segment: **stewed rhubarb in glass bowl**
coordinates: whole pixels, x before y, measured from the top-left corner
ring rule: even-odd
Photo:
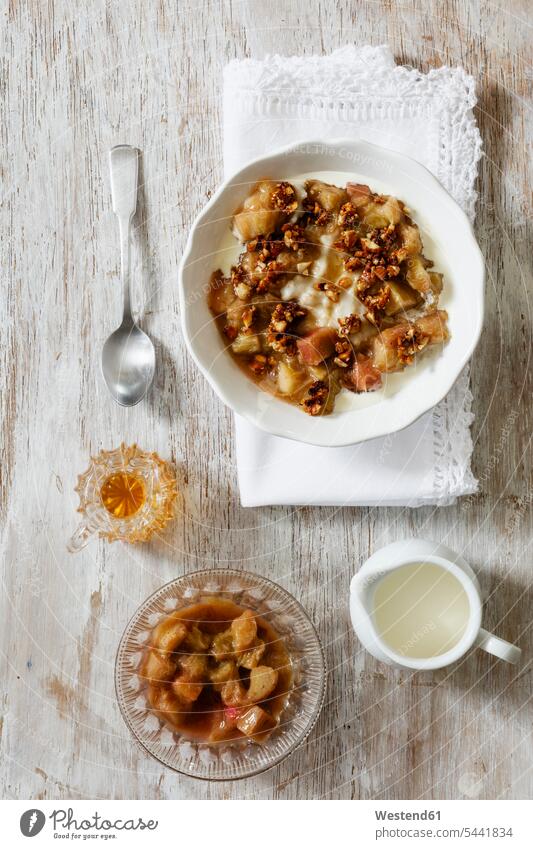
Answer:
[[[203,571],[184,576],[162,587],[142,604],[126,628],[118,650],[116,666],[116,688],[122,715],[135,738],[149,753],[174,770],[200,778],[224,780],[257,774],[280,762],[306,739],[315,723],[323,701],[325,682],[324,658],[317,633],[300,604],[282,586],[250,573],[224,569]]]

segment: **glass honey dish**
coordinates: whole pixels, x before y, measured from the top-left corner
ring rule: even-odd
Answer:
[[[78,512],[84,517],[66,546],[71,553],[83,549],[94,533],[111,542],[117,540],[132,543],[144,542],[163,529],[173,517],[177,492],[176,479],[172,466],[155,452],[145,452],[136,445],[126,446],[123,442],[119,448],[101,452],[91,459],[89,467],[79,476],[76,488],[80,501]]]

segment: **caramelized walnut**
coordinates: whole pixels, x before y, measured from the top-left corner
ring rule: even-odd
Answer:
[[[336,355],[334,359],[335,364],[343,368],[347,368],[352,363],[354,354],[352,345],[347,338],[341,338],[336,342],[335,347]]]
[[[390,298],[391,290],[388,285],[384,285],[374,294],[365,294],[362,299],[367,309],[365,316],[370,322],[376,326],[379,326],[381,316],[380,315],[385,308]]]
[[[304,229],[300,225],[288,223],[282,226],[282,231],[284,235],[284,242],[287,247],[295,251],[298,250],[299,246],[306,241]]]
[[[274,351],[287,354],[287,356],[292,357],[296,356],[297,352],[297,340],[292,336],[286,333],[275,333],[269,332],[267,338],[268,343]]]
[[[312,416],[319,415],[323,410],[326,404],[328,396],[328,386],[323,380],[316,380],[309,388],[306,397],[301,401],[301,405],[305,412]]]
[[[287,214],[291,214],[295,212],[298,206],[298,202],[295,189],[290,183],[284,181],[277,184],[272,192],[270,201],[272,207],[281,211]]]
[[[241,300],[245,301],[250,298],[254,287],[251,278],[241,266],[233,266],[231,269],[231,282],[236,296]]]
[[[263,237],[264,238],[258,237],[246,243],[246,250],[250,253],[257,253],[258,261],[266,262],[268,260],[275,259],[284,248],[282,240]]]
[[[256,375],[261,375],[273,369],[276,365],[276,361],[274,357],[261,354],[256,354],[249,363],[249,369]]]
[[[373,229],[364,237],[360,237],[357,249],[352,251],[353,255],[345,260],[345,268],[351,272],[362,268],[361,280],[363,285],[370,286],[376,282],[380,282],[391,277],[395,277],[400,273],[398,251],[395,246],[397,237],[395,226],[391,224],[386,227]]]
[[[353,313],[349,315],[338,319],[339,327],[338,335],[345,336],[360,330],[361,326],[361,318],[356,314]]]
[[[397,355],[399,360],[402,365],[408,365],[412,363],[415,355],[425,348],[429,341],[429,336],[423,333],[411,324],[398,339],[397,346]]]
[[[319,202],[310,197],[306,197],[303,202],[302,206],[306,213],[306,222],[319,226],[323,226],[327,225],[331,217],[331,214],[321,206]]]
[[[306,310],[296,302],[278,303],[272,314],[268,329],[267,342],[275,350],[282,353],[286,353],[290,356],[295,356],[297,352],[297,341],[292,334],[287,332],[292,324],[302,317],[306,315]]]
[[[359,237],[356,230],[342,230],[341,236],[334,242],[333,247],[345,253],[351,253],[358,243]]]
[[[277,304],[272,314],[269,326],[269,330],[273,332],[284,332],[290,324],[306,315],[306,310],[296,302],[286,302]]]
[[[319,291],[322,291],[328,298],[328,299],[334,303],[338,302],[340,295],[340,290],[338,286],[334,283],[322,280],[315,284],[315,288]]]
[[[350,201],[341,206],[337,219],[337,223],[344,228],[348,229],[356,226],[359,222],[359,213],[356,205]]]
[[[258,292],[268,291],[273,283],[274,284],[279,277],[283,270],[279,263],[275,260],[273,260],[267,264],[262,280],[257,287]]]

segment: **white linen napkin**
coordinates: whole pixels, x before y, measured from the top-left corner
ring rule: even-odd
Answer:
[[[442,68],[426,73],[396,65],[389,47],[346,46],[325,57],[268,57],[263,60],[235,60],[225,67],[224,79],[224,167],[228,176],[250,160],[292,142],[318,138],[359,137],[412,156],[431,169],[472,220],[476,196],[474,185],[482,145],[472,112],[475,103],[474,80],[460,68]],[[399,506],[444,505],[453,503],[458,496],[477,491],[478,484],[470,469],[472,442],[470,433],[472,397],[469,388],[469,370],[465,370],[444,401],[408,428],[390,436],[343,448],[320,448],[265,434],[236,415],[237,466],[242,505],[324,505]]]

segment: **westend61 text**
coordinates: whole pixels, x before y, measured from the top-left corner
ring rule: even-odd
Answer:
[[[375,815],[377,820],[384,821],[440,821],[440,810],[435,811],[431,810],[424,810],[419,812],[403,811],[397,811],[375,810]]]

